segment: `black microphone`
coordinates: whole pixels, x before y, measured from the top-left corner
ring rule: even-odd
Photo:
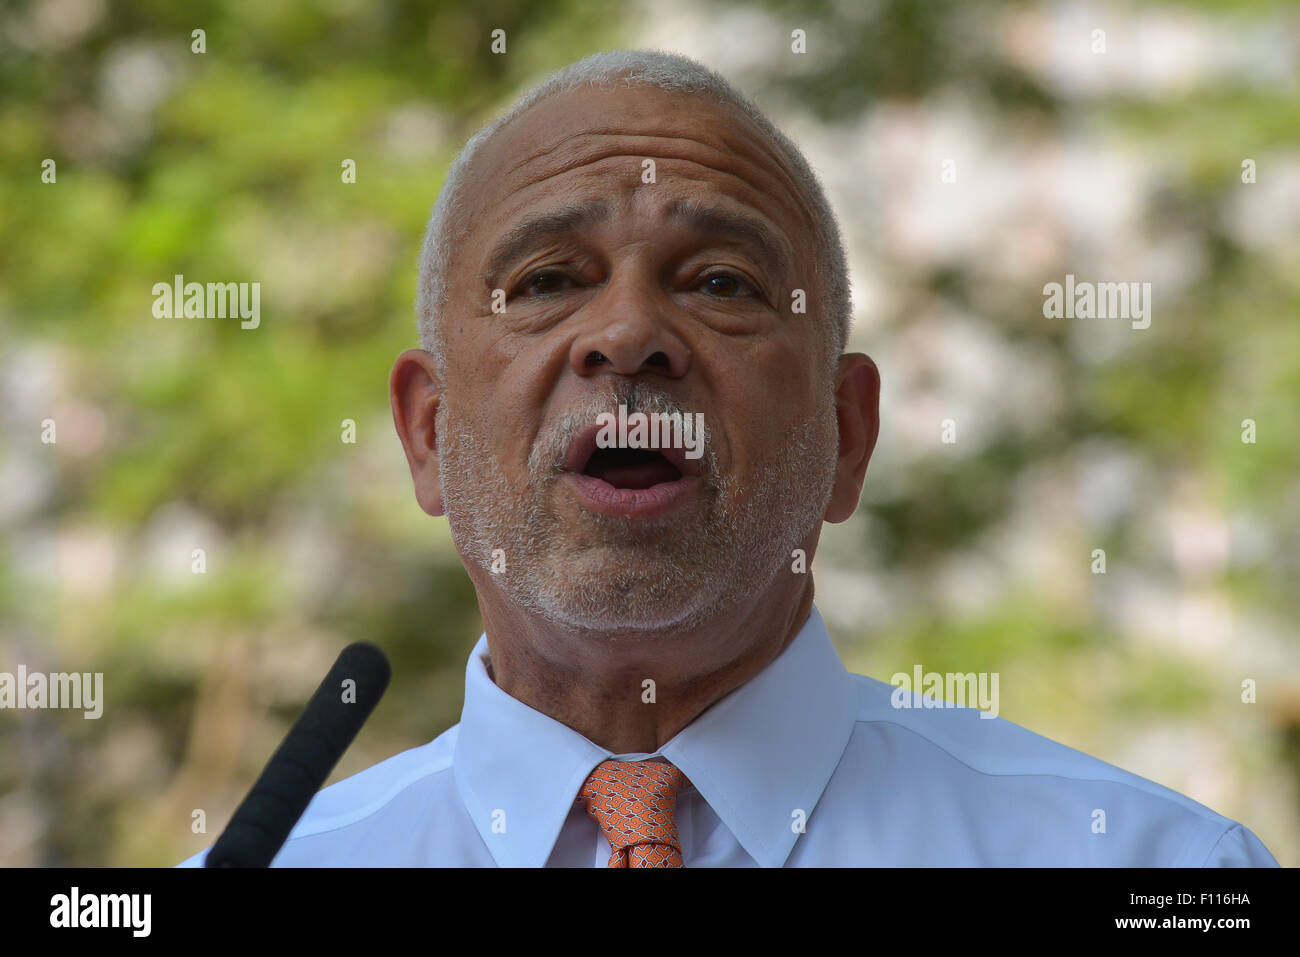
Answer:
[[[206,857],[205,867],[268,867],[312,799],[373,710],[388,684],[392,672],[386,656],[376,645],[357,641],[344,649]]]

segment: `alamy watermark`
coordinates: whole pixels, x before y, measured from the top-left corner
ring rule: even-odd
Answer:
[[[1131,319],[1131,328],[1137,330],[1149,328],[1151,321],[1151,282],[1076,282],[1073,274],[1066,274],[1065,283],[1049,282],[1043,288],[1044,299],[1043,314],[1046,318],[1094,318],[1103,319],[1112,318]]]
[[[84,709],[84,719],[97,719],[101,717],[103,704],[103,673],[51,673],[33,672],[29,674],[25,665],[19,665],[17,673],[0,672],[0,709]]]
[[[602,449],[615,448],[649,449],[684,448],[686,459],[699,459],[702,455],[705,435],[703,413],[658,412],[650,413],[636,412],[629,415],[625,404],[619,404],[617,417],[608,411],[598,415],[595,422],[601,428],[596,437],[597,447]]]
[[[50,926],[54,928],[130,928],[134,937],[148,937],[151,932],[151,893],[95,894],[81,892],[79,886],[72,886],[68,894],[57,894],[51,897]]]
[[[176,274],[172,283],[160,282],[154,284],[151,291],[155,298],[152,311],[156,318],[241,318],[241,329],[256,329],[260,324],[260,282],[211,282],[204,284],[196,282],[185,282],[182,274]]]
[[[999,709],[999,673],[946,673],[924,672],[921,664],[915,664],[912,674],[901,672],[893,674],[889,682],[896,687],[891,696],[891,704],[895,709],[979,707],[981,719],[997,718]],[[922,696],[918,699],[913,696],[914,692]]]

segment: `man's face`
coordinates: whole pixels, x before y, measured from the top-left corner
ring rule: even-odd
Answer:
[[[459,553],[512,601],[553,621],[612,634],[689,627],[789,573],[791,552],[819,530],[834,478],[837,436],[831,373],[822,360],[828,319],[819,307],[812,266],[812,228],[790,174],[746,119],[698,98],[636,86],[608,91],[589,88],[545,99],[496,136],[481,153],[465,190],[466,227],[453,256],[448,309],[441,317],[447,372],[436,424],[443,504]],[[621,402],[631,412],[703,413],[705,454],[686,463],[678,456],[587,454],[598,414],[616,412]],[[581,214],[512,245],[505,242],[521,224],[538,216],[577,208]],[[808,313],[790,308],[794,289],[807,291]],[[765,246],[736,223],[742,218],[768,235]],[[504,311],[493,311],[494,289],[504,292]],[[625,492],[654,486],[648,496]]]

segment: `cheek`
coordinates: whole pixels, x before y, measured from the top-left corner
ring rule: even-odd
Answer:
[[[812,414],[816,406],[812,385],[806,369],[799,367],[808,357],[772,346],[750,351],[718,366],[713,405],[725,416],[719,424],[723,433],[716,447],[726,468],[735,474],[751,476],[777,459],[784,457],[796,426]],[[739,489],[741,495],[751,496],[754,490],[747,487]]]
[[[766,426],[789,416],[792,407],[807,401],[806,378],[798,366],[803,357],[767,343],[764,347],[748,349],[737,348],[709,363],[712,390],[716,406],[727,413],[727,417],[737,431],[761,432]],[[750,422],[758,424],[758,428],[753,428]]]
[[[532,391],[536,379],[533,359],[516,339],[490,327],[491,316],[470,320],[478,324],[472,333],[461,334],[448,350],[448,388],[458,412],[467,420],[491,433],[507,431],[503,418],[517,427],[536,403]]]
[[[466,376],[474,378],[474,389],[484,403],[489,403],[494,414],[505,416],[519,424],[534,416],[547,400],[552,390],[557,372],[567,364],[568,349],[559,336],[521,333],[501,324],[501,316],[483,318],[475,335],[464,340],[464,349],[456,355]]]
[[[504,390],[499,401],[494,398],[497,393],[476,398],[476,406],[472,412],[466,413],[457,405],[455,426],[482,455],[490,456],[493,468],[509,485],[508,494],[518,499],[529,495],[533,476],[530,462],[542,437],[538,423],[538,413],[534,407],[518,407],[517,390]],[[542,449],[541,468],[550,459],[551,449]]]

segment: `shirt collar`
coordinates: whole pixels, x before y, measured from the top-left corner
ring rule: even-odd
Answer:
[[[852,680],[834,648],[815,604],[803,626],[781,655],[755,677],[714,704],[656,752],[679,767],[743,847],[760,866],[782,867],[799,835],[795,822],[810,817],[846,746],[857,715],[857,694]],[[568,727],[506,694],[489,677],[486,665],[487,639],[484,633],[471,652],[467,668],[465,702],[457,734],[454,763],[457,786],[473,823],[500,866],[539,867],[545,864],[582,785],[595,765],[615,755]]]

